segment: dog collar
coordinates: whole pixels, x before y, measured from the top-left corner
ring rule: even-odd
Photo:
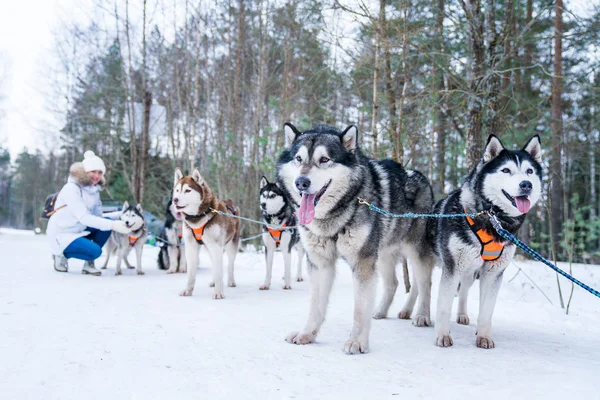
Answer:
[[[186,215],[185,218],[187,220],[200,219],[204,217],[213,211],[212,208],[209,207],[206,211],[200,214],[194,215]]]
[[[503,251],[505,245],[501,242],[497,242],[493,240],[493,236],[483,229],[474,230],[476,229],[474,227],[475,223],[471,217],[467,216],[466,218],[469,226],[478,239],[482,247],[480,252],[481,258],[485,261],[493,261],[498,259],[501,255]],[[464,213],[467,213],[466,208]]]

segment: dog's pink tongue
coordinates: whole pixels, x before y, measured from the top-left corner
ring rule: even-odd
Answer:
[[[298,211],[298,218],[300,223],[304,225],[310,224],[314,218],[315,210],[314,201],[316,194],[306,194],[305,192],[302,196],[300,207]]]
[[[528,212],[530,208],[530,203],[529,199],[525,196],[517,196],[519,197],[515,197],[515,202],[517,207],[520,212],[524,214]]]

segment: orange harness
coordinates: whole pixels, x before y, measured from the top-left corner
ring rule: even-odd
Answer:
[[[275,242],[276,244],[276,248],[279,248],[281,240],[281,236],[282,232],[285,229],[275,229],[268,226],[267,227],[269,233]],[[288,225],[284,223],[281,227],[285,227]]]
[[[129,236],[129,245],[131,246],[135,245],[135,244],[139,238],[136,238]]]
[[[481,254],[481,258],[485,261],[493,261],[498,259],[501,255],[503,251],[505,245],[501,242],[496,242],[493,240],[493,236],[483,229],[480,229],[476,231],[473,229],[474,223],[473,219],[467,216],[466,218],[471,229],[475,234],[480,242],[482,246]]]
[[[203,239],[203,232],[205,227],[208,222],[207,222],[198,228],[192,228],[192,227],[188,225],[188,226],[192,231],[194,235],[195,240],[199,243],[198,244],[202,245],[204,244]]]

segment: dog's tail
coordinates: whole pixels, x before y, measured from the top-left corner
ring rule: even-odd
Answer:
[[[165,247],[162,247],[159,252],[157,261],[158,269],[163,270],[167,270],[168,268],[168,253]]]
[[[160,248],[157,261],[158,269],[163,270],[167,270],[169,267],[169,261],[168,246],[164,246],[160,247]],[[165,233],[165,228],[163,228],[160,233],[158,237],[160,239],[165,240],[163,241],[168,241],[168,239]]]

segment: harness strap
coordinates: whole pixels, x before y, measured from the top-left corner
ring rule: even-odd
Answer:
[[[207,223],[209,223],[208,222],[197,228],[192,228],[192,227],[188,225],[188,226],[192,231],[194,235],[195,240],[199,243],[198,244],[202,245],[204,244],[203,239],[203,232]]]
[[[129,236],[129,245],[131,246],[135,245],[135,244],[139,238],[137,238]]]
[[[284,229],[271,228],[270,226],[267,226],[269,233],[275,242],[277,249],[280,245],[281,239],[281,235]],[[280,227],[284,228],[288,225],[285,223]]]
[[[467,221],[471,229],[477,237],[480,242],[482,247],[481,252],[481,258],[485,261],[493,261],[498,259],[501,255],[505,246],[505,244],[501,242],[497,242],[493,240],[493,235],[492,235],[483,229],[480,229],[476,231],[473,227],[475,223],[471,217],[466,216]]]

